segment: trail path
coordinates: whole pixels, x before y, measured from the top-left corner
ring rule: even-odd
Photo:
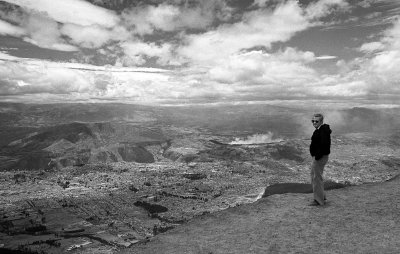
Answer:
[[[368,184],[327,191],[328,202],[325,207],[318,207],[308,206],[312,199],[312,194],[286,194],[269,196],[251,204],[239,206],[215,213],[202,216],[194,219],[188,223],[162,234],[158,235],[145,245],[135,246],[134,250],[125,249],[124,253],[205,253],[316,253],[400,253],[400,175],[388,182]]]

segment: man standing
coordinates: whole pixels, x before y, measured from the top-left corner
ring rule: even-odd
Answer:
[[[311,182],[313,190],[314,196],[314,202],[310,205],[324,205],[326,200],[324,192],[323,175],[324,166],[325,166],[328,160],[330,152],[331,139],[330,135],[332,131],[328,125],[323,123],[324,118],[322,114],[314,114],[312,119],[312,123],[315,128],[311,140],[310,149],[310,153],[313,158],[311,169]]]

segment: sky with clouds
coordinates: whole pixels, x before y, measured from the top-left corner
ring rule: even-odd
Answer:
[[[373,103],[400,104],[400,1],[396,0],[172,0],[130,1],[126,0],[2,0],[0,4],[0,101],[35,103],[76,102],[122,102],[152,104],[173,104],[274,101],[330,101],[351,102],[360,101]]]

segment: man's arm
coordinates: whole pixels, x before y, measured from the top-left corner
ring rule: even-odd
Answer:
[[[321,129],[320,132],[320,138],[318,146],[318,151],[315,157],[316,160],[318,160],[322,158],[323,156],[327,154],[327,151],[329,147],[330,141],[330,133],[323,129]]]

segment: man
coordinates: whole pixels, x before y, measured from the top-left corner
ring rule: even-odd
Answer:
[[[331,139],[330,135],[332,131],[328,125],[323,123],[324,118],[322,114],[314,114],[312,119],[312,123],[315,129],[311,138],[310,153],[313,158],[311,169],[311,182],[313,190],[314,196],[314,202],[310,205],[319,205],[324,206],[326,198],[325,197],[324,191],[323,176],[322,178],[324,167],[328,160],[330,152]]]

